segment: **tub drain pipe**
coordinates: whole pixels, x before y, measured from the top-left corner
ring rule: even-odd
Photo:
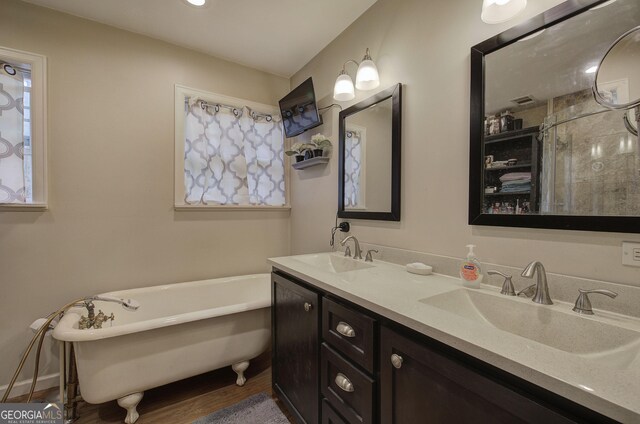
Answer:
[[[72,423],[78,419],[77,411],[78,401],[78,376],[73,345],[74,344],[70,343],[69,354],[69,361],[68,380],[66,386],[66,402],[64,406],[65,418],[65,423],[68,424]]]

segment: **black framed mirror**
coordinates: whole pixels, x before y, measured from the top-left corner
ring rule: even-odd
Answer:
[[[402,86],[400,83],[340,112],[339,117],[339,167],[338,216],[342,218],[393,221],[400,221],[400,178],[401,156],[401,98]]]
[[[636,0],[569,0],[525,22],[471,48],[470,172],[469,177],[469,225],[478,225],[640,233],[640,145],[631,125],[630,112],[602,106],[594,95],[595,79],[604,58],[617,40],[640,23],[640,3]],[[630,102],[633,88],[626,78],[610,78],[596,89],[621,105]],[[629,71],[618,71],[615,75],[630,75]],[[631,72],[638,73],[636,65]]]

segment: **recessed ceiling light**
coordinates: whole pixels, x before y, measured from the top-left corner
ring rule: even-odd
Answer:
[[[592,74],[596,72],[598,70],[598,66],[592,66],[588,68],[584,71],[584,72],[588,74]]]
[[[186,0],[187,3],[193,6],[200,7],[205,5],[206,1],[207,0]]]

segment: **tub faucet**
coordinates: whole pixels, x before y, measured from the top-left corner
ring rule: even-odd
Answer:
[[[539,304],[548,305],[553,304],[549,292],[546,273],[545,269],[542,263],[538,261],[533,261],[522,271],[521,276],[527,278],[533,278],[534,274],[537,274],[537,282],[535,286],[535,291],[531,301]]]
[[[354,240],[354,253],[353,258],[356,259],[362,259],[362,253],[359,242],[355,236],[351,235],[342,240],[340,244],[343,246],[350,240]]]
[[[130,311],[134,311],[138,309],[140,305],[139,302],[132,299],[121,299],[113,296],[105,295],[98,295],[94,296],[91,296],[84,299],[76,305],[85,307],[88,314],[86,318],[83,314],[81,317],[78,324],[80,329],[97,328],[95,329],[101,328],[103,323],[108,320],[114,321],[115,317],[113,313],[108,317],[100,310],[98,315],[95,314],[95,306],[93,302],[95,300],[112,302],[121,304],[123,308]]]

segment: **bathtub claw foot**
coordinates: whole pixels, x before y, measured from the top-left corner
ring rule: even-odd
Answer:
[[[232,365],[232,367],[233,371],[237,373],[238,377],[237,376],[236,384],[239,386],[243,386],[246,382],[246,377],[244,376],[244,372],[248,367],[250,363],[249,361],[244,361]]]
[[[123,397],[118,399],[117,402],[119,406],[127,410],[127,414],[124,422],[127,424],[132,424],[136,422],[139,418],[139,414],[136,409],[138,404],[142,400],[144,392],[138,392]]]

